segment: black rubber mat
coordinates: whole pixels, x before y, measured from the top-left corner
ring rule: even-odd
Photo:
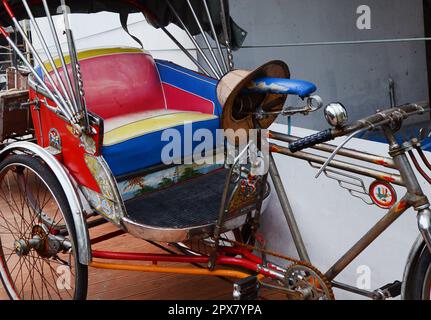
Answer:
[[[132,219],[141,224],[154,227],[167,228],[185,228],[215,223],[218,217],[219,211],[227,170],[221,170],[214,173],[199,177],[158,192],[152,193],[136,199],[131,200],[125,203],[128,214]]]

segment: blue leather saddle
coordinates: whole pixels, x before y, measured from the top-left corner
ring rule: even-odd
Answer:
[[[264,93],[283,94],[287,94],[296,95],[302,98],[308,97],[318,89],[313,83],[301,80],[287,79],[279,78],[275,78],[263,77],[265,78],[260,78],[253,81],[250,84],[247,88],[248,91],[255,92]]]

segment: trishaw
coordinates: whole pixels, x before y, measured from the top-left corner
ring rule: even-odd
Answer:
[[[413,167],[431,183],[414,152],[418,152],[426,168],[431,167],[420,145],[428,132],[422,130],[419,137],[400,142],[394,137],[406,118],[429,111],[428,103],[413,103],[380,111],[348,125],[346,110],[341,103],[329,103],[323,113],[333,128],[302,138],[267,130],[277,117],[315,112],[323,106],[322,100],[313,93],[318,89],[311,82],[290,79],[289,67],[283,61],[271,61],[253,71],[235,70],[232,51],[240,48],[246,34],[230,17],[228,0],[88,0],[84,1],[26,0],[2,0],[0,31],[20,62],[16,70],[26,70],[29,89],[21,92],[7,92],[8,102],[2,105],[2,142],[0,169],[0,275],[4,288],[11,299],[86,299],[89,268],[215,276],[233,279],[233,297],[238,300],[257,299],[262,287],[278,292],[288,299],[313,300],[334,299],[333,287],[360,294],[373,299],[385,299],[401,295],[406,299],[431,299],[431,214],[429,201],[422,191]],[[352,193],[389,212],[326,272],[319,271],[310,260],[273,157],[274,153],[303,159]],[[142,49],[119,47],[77,51],[69,20],[70,13],[96,13],[102,11],[119,12],[122,25],[127,32],[127,15],[141,12],[154,27],[162,29],[197,66],[198,71],[189,70],[171,62],[155,59]],[[336,281],[336,276],[410,207],[417,211],[420,234],[406,265],[404,279],[370,292]],[[300,258],[288,257],[268,250],[259,229],[264,203],[273,188],[277,193]],[[377,128],[382,129],[389,143],[389,158],[345,148],[345,144],[357,134]],[[166,254],[92,250],[93,246],[126,233],[165,249]],[[171,22],[182,28],[196,47],[198,57],[194,56],[166,28]],[[113,223],[119,230],[91,239],[88,230],[106,222]],[[290,107],[285,105],[287,94],[301,97],[305,106]],[[46,17],[51,32],[42,32],[37,17]],[[407,194],[398,200],[392,185],[403,186]],[[64,17],[64,30],[54,23],[53,14]],[[338,147],[327,142],[344,135],[347,139]],[[31,35],[19,24],[24,18],[30,21]],[[369,186],[363,184],[361,176],[376,180]],[[68,41],[62,46],[58,35],[64,32]],[[42,50],[35,49],[34,39],[39,40]],[[25,47],[15,44],[18,38],[25,42]]]

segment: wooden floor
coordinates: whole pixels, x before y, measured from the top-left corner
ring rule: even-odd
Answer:
[[[123,299],[132,300],[199,300],[232,299],[232,284],[224,280],[215,277],[193,276],[170,274],[143,273],[137,272],[106,270],[89,268],[89,277],[88,300],[121,300]],[[94,246],[94,249],[118,251],[127,251],[161,253],[166,253],[161,250],[146,242],[135,238],[126,234]],[[112,226],[106,224],[92,230],[90,235],[95,236],[115,230]],[[7,299],[7,295],[0,283],[0,299]]]
[[[178,275],[176,274],[159,274],[95,269],[89,268],[89,286],[88,299],[113,299],[118,300],[122,299],[135,300],[182,300],[180,299],[193,300],[232,299],[232,291],[233,287],[231,283],[215,277]],[[94,249],[109,250],[115,251],[165,253],[165,252],[144,241],[135,238],[126,234],[111,240],[107,241],[94,246]],[[91,232],[95,235],[115,229],[108,225],[104,225]]]

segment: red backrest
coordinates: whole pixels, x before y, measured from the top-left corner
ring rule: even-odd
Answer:
[[[83,51],[79,53],[79,57],[87,106],[89,110],[104,119],[107,119],[132,113],[160,109],[165,109],[166,105],[159,75],[153,59],[149,54],[137,49],[112,48],[102,49]]]

